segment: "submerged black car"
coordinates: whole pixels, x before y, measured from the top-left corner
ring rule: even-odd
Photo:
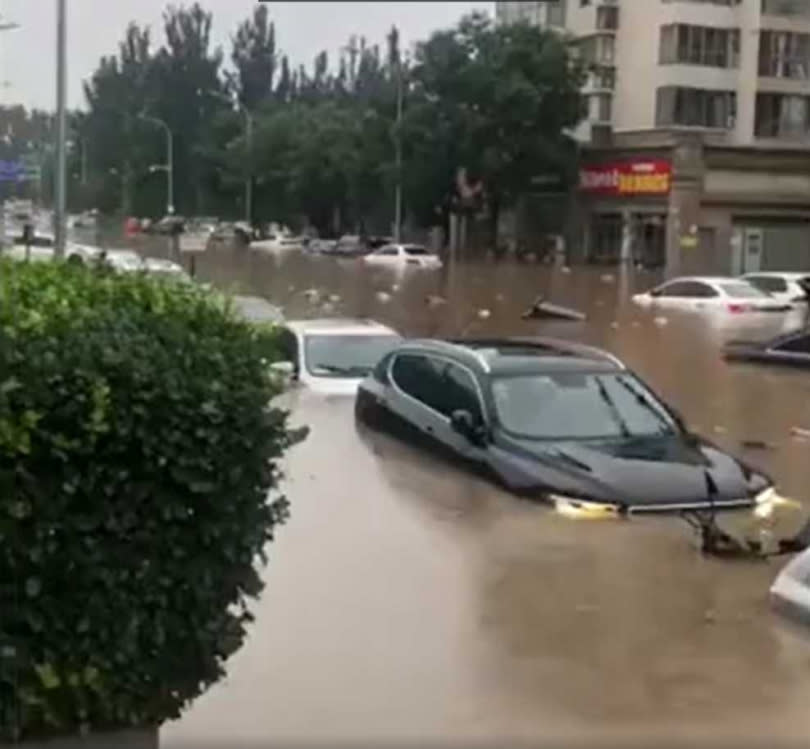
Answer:
[[[724,358],[728,361],[735,361],[777,364],[798,367],[810,368],[810,329],[804,328],[777,337],[766,341],[732,341],[726,344],[723,350]]]
[[[618,359],[598,349],[553,339],[406,341],[382,359],[357,392],[356,417],[364,423],[396,432],[430,449],[440,451],[486,473],[516,493],[553,502],[567,502],[577,506],[606,505],[618,512],[717,509],[752,506],[767,495],[771,479],[687,430],[681,418]]]

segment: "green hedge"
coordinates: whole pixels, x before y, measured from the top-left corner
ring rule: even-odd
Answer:
[[[265,546],[288,513],[287,501],[274,490],[279,480],[278,459],[299,436],[288,430],[286,413],[268,405],[279,389],[265,366],[276,349],[273,336],[240,320],[222,297],[189,284],[172,284],[138,275],[116,275],[66,263],[32,264],[0,261],[0,741],[159,723],[177,716],[183,707],[223,675],[223,661],[241,646],[250,617],[245,605],[262,587],[257,571]]]

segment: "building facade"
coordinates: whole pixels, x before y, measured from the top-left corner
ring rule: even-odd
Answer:
[[[582,163],[579,192],[569,230],[570,244],[582,259],[607,263],[627,259],[650,265],[666,265],[668,272],[701,272],[735,273],[759,269],[810,269],[810,0],[551,0],[544,2],[497,2],[495,11],[500,22],[526,21],[565,32],[591,71],[584,89],[588,114],[574,134],[581,143]]]

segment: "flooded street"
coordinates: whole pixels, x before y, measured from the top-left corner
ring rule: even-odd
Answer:
[[[254,609],[257,618],[246,646],[229,662],[229,676],[162,732],[163,746],[264,740],[275,745],[349,743],[376,746],[414,741],[453,744],[471,740],[640,742],[654,736],[722,742],[766,736],[798,741],[810,732],[810,643],[768,611],[767,590],[783,562],[731,562],[704,558],[696,552],[688,526],[676,518],[635,518],[629,521],[579,522],[557,516],[393,439],[355,426],[352,399],[323,399],[300,391],[290,394],[294,423],[310,425],[310,437],[291,452],[287,467],[291,518],[270,548],[265,591]],[[805,372],[726,364],[717,353],[722,340],[751,335],[764,338],[798,322],[777,314],[746,328],[633,308],[629,295],[659,281],[646,271],[620,276],[611,269],[569,269],[483,262],[443,270],[400,273],[365,268],[361,262],[292,253],[280,256],[239,249],[215,249],[197,259],[197,277],[241,293],[259,295],[283,307],[287,316],[367,316],[392,325],[406,335],[559,335],[601,345],[620,356],[681,413],[697,431],[770,473],[784,495],[810,500],[810,444],[790,435],[794,427],[810,428],[810,379]],[[521,315],[540,294],[587,312],[586,323],[522,321]],[[319,289],[321,302],[313,303],[309,289]]]

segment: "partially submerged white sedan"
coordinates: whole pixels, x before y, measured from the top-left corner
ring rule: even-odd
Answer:
[[[646,292],[634,295],[631,301],[640,306],[671,310],[702,311],[734,314],[768,312],[784,312],[791,309],[791,305],[780,301],[744,280],[736,278],[725,277],[693,276],[672,279]]]
[[[401,337],[396,331],[375,321],[360,319],[316,319],[285,322],[281,335],[285,359],[272,365],[273,370],[290,376],[292,380],[319,394],[354,396],[361,382],[373,369],[378,362],[401,341]]]
[[[364,256],[363,260],[368,264],[392,267],[440,268],[442,263],[439,257],[429,252],[425,247],[415,244],[392,243],[383,246]]]

